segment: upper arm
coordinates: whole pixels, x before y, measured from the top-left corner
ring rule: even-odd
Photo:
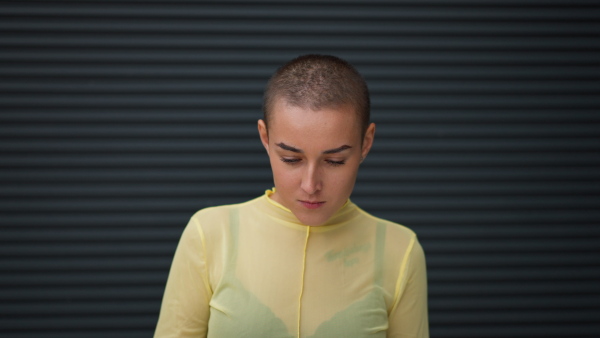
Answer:
[[[202,230],[193,217],[183,232],[174,256],[164,294],[159,317],[154,337],[206,337],[209,315],[209,304],[212,294],[208,280],[205,246]]]
[[[388,337],[429,338],[427,294],[427,279],[425,257],[423,250],[419,242],[415,238],[408,253],[407,262],[398,278],[402,281],[398,284],[401,290],[397,303],[390,313],[389,320]]]

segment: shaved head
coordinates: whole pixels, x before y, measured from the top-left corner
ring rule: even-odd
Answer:
[[[356,114],[361,127],[361,136],[366,132],[370,119],[370,99],[367,85],[365,81],[355,68],[347,62],[335,56],[310,54],[295,58],[278,69],[268,82],[263,99],[263,108],[264,120],[267,127],[273,118],[272,112],[275,101],[282,98],[287,104],[316,111],[325,108],[336,108],[342,106],[351,106]]]

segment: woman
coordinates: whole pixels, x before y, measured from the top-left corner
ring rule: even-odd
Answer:
[[[264,118],[257,123],[260,138],[270,158],[275,187],[264,195],[245,203],[204,209],[194,215],[185,229],[175,255],[166,288],[155,337],[428,337],[426,268],[423,251],[413,232],[403,226],[371,216],[349,200],[360,164],[368,154],[374,139],[375,125],[369,122],[370,107],[368,89],[360,74],[347,62],[333,56],[307,55],[292,60],[277,71],[269,81],[264,95]]]

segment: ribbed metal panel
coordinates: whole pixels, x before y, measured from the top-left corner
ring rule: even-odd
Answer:
[[[355,64],[367,79],[372,93],[373,117],[378,126],[375,148],[364,164],[353,200],[370,213],[408,225],[418,233],[428,258],[431,336],[436,337],[600,337],[600,98],[600,6],[592,1],[333,1],[292,3],[275,1],[247,2],[136,1],[4,2],[0,4],[0,329],[1,337],[147,337],[152,335],[172,255],[184,225],[195,210],[212,205],[241,202],[259,195],[271,185],[270,169],[256,132],[263,86],[278,65],[300,54],[312,52],[337,54]]]

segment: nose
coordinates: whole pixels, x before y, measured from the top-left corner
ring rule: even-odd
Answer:
[[[322,184],[318,170],[315,165],[309,165],[304,172],[302,180],[301,187],[307,194],[312,195],[318,192],[322,188]]]

